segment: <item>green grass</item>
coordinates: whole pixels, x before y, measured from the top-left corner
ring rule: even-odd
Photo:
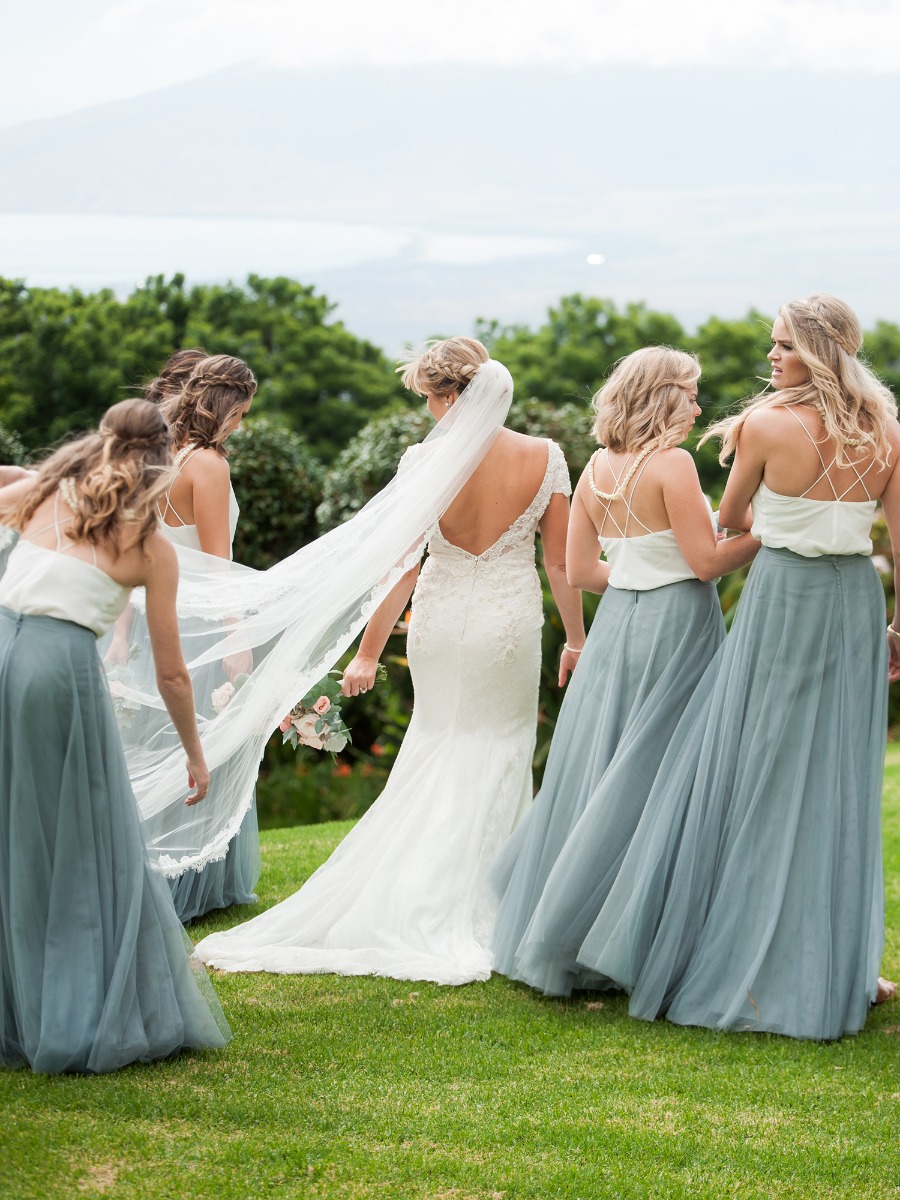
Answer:
[[[623,998],[591,997],[568,1003],[546,1001],[502,979],[455,989],[375,979],[219,975],[215,983],[236,1037],[225,1050],[97,1077],[39,1077],[24,1071],[0,1072],[0,1193],[3,1197],[232,1198],[344,1197],[407,1200],[670,1198],[900,1197],[900,1003],[874,1010],[862,1035],[830,1045],[802,1043],[767,1035],[727,1035],[631,1020]],[[327,854],[349,827],[346,823],[265,833],[261,900],[266,906],[287,895]],[[888,891],[887,973],[900,974],[900,748],[891,748],[885,798],[885,856]],[[210,918],[193,929],[196,937],[235,923],[248,909]]]

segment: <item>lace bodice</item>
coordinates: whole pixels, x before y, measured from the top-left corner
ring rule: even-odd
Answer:
[[[540,486],[531,503],[497,540],[486,550],[476,555],[448,541],[444,536],[438,522],[429,534],[428,543],[429,556],[437,554],[449,560],[458,558],[464,566],[468,564],[486,564],[495,562],[515,551],[524,549],[533,563],[534,534],[553,494],[558,492],[567,496],[571,495],[571,485],[565,457],[557,443],[546,438],[548,449],[547,466]]]
[[[548,459],[542,482],[531,503],[497,540],[481,554],[474,554],[448,541],[436,523],[428,536],[428,556],[419,577],[413,599],[413,621],[410,631],[411,644],[420,645],[430,636],[434,624],[445,619],[450,612],[465,625],[472,621],[486,622],[502,635],[495,642],[498,652],[505,661],[514,658],[523,631],[541,625],[543,618],[540,585],[535,565],[535,532],[554,492],[571,495],[571,485],[565,459],[558,445],[548,439]]]

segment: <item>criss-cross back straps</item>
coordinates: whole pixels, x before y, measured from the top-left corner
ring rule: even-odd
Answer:
[[[178,474],[191,457],[201,448],[188,443],[176,455],[173,464]],[[170,501],[170,492],[168,489],[165,494],[165,505],[164,509],[157,508],[161,520],[164,524],[166,516],[171,511],[182,527],[187,525]]]
[[[607,464],[614,480],[613,495],[624,503],[626,511],[624,528],[618,521],[611,511],[613,501],[604,497],[596,487],[593,474],[593,469],[596,458],[602,451],[596,451],[589,464],[589,481],[596,499],[605,509],[605,517],[609,517],[621,537],[626,539],[631,518],[647,533],[653,533],[633,512],[632,503],[635,491],[647,464],[657,451],[657,448],[650,452],[641,464],[628,494],[615,495],[628,464],[627,459],[617,475],[611,463],[608,449],[605,450]]]
[[[836,454],[827,466],[819,448],[819,444],[796,412],[789,406],[785,406],[786,410],[792,415],[806,434],[815,449],[822,467],[822,472],[802,494],[799,498],[803,498],[824,479],[828,482],[835,500],[840,501],[852,490],[856,483],[851,483],[843,492],[839,494],[829,473],[837,460]],[[864,489],[867,499],[872,499],[865,484],[864,477],[871,469],[874,464],[873,459],[863,472],[859,471],[855,463],[849,462],[856,476],[856,480]]]
[[[33,543],[35,538],[52,529],[55,531],[56,539],[55,551],[61,554],[66,554],[75,547],[76,543],[70,540],[65,544],[60,527],[71,523],[71,516],[60,519],[59,514],[59,500],[63,490],[63,482],[61,482],[54,495],[53,514],[55,520],[22,539]],[[97,565],[96,547],[92,543],[88,543],[91,550],[93,566]]]

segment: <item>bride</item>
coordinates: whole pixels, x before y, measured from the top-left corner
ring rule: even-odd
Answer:
[[[370,617],[357,654],[343,675],[346,695],[369,690],[387,637],[415,587],[407,650],[416,698],[409,729],[385,791],[328,860],[295,895],[243,925],[207,937],[196,947],[201,960],[222,970],[379,975],[456,985],[490,977],[494,900],[484,880],[488,864],[530,802],[541,648],[542,602],[534,555],[535,532],[540,529],[545,567],[568,636],[558,675],[562,686],[584,641],[580,596],[565,580],[565,541],[570,483],[564,457],[555,443],[502,429],[470,477],[426,534],[428,558],[404,574]],[[479,341],[459,337],[436,343],[406,367],[403,384],[423,395],[436,422],[466,405],[469,386],[489,357]],[[405,454],[398,477],[414,468],[424,448],[416,445]]]

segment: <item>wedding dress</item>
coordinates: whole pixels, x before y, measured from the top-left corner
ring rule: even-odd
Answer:
[[[476,556],[447,541],[436,523],[429,532],[427,557],[414,593],[407,652],[415,691],[414,711],[404,742],[384,792],[328,860],[298,892],[265,913],[226,932],[212,934],[198,944],[197,953],[205,963],[226,971],[367,974],[456,985],[491,976],[491,935],[496,902],[485,878],[489,863],[531,801],[543,613],[534,549],[535,532],[553,493],[571,494],[567,466],[558,445],[548,440],[548,460],[541,486],[529,506],[489,549]]]

